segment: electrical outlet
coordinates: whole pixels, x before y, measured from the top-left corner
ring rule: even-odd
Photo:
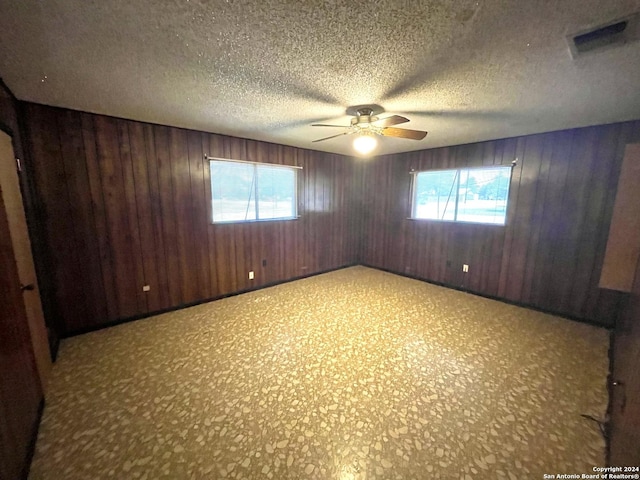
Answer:
[[[467,264],[463,264],[463,265],[462,269],[464,273],[468,273],[469,269],[469,265]]]
[[[249,271],[248,276],[249,279],[252,280],[254,279],[254,271]]]
[[[146,292],[150,291],[150,285],[144,285],[142,288],[143,292]]]

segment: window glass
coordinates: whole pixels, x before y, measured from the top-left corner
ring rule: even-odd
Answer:
[[[455,208],[455,198],[458,170],[446,170],[444,171],[421,172],[416,175],[416,200],[414,203],[414,218],[418,218],[444,220],[454,220]]]
[[[213,223],[284,219],[296,218],[296,168],[283,166],[223,160],[210,160],[212,201]]]
[[[511,167],[487,167],[477,168],[418,172],[414,174],[414,188],[412,218],[417,219],[425,219],[505,225],[511,171]]]
[[[295,216],[295,192],[296,188],[295,175],[296,172],[292,169],[277,167],[264,166],[260,165],[258,168],[258,208],[260,219],[289,218]]]

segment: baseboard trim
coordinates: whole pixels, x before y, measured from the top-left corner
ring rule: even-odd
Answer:
[[[44,395],[39,404],[38,409],[37,417],[32,429],[30,441],[28,448],[22,473],[21,478],[25,480],[28,478],[35,450],[40,426],[45,406],[45,401]]]
[[[267,283],[254,288],[246,289],[200,300],[197,301],[147,313],[119,319],[96,326],[89,327],[85,329],[81,329],[66,333],[62,338],[70,338],[76,336],[135,321],[166,313],[183,309],[214,301],[268,288],[298,280],[315,276],[359,265],[360,264],[347,264],[341,266],[298,276],[283,280]]]
[[[612,331],[613,327],[609,326],[587,319],[558,312],[528,304],[522,302],[512,301],[504,298],[470,290],[463,287],[459,287],[435,281],[403,272],[399,272],[381,267],[366,264],[362,263],[361,265],[366,267],[409,278],[442,287],[501,302],[507,304],[516,306],[567,319],[576,322]]]
[[[308,274],[301,275],[287,279],[268,283],[255,288],[245,289],[180,305],[142,314],[119,319],[99,325],[72,331],[65,334],[62,338],[69,338],[138,320],[218,300],[287,283],[301,279],[356,266],[362,266],[409,278],[431,284],[498,301],[507,304],[517,306],[567,319],[573,321],[605,329],[610,331],[614,328],[591,320],[554,311],[521,302],[512,301],[507,299],[470,290],[465,288],[447,284],[407,273],[359,262],[344,265]]]

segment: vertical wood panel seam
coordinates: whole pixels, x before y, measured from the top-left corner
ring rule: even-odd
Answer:
[[[136,184],[135,172],[133,166],[133,161],[139,161],[138,159],[134,159],[131,147],[130,121],[125,121],[127,139],[129,146],[129,155],[132,163],[131,166],[131,176],[133,184],[133,197],[135,208],[137,228],[135,230],[137,232],[138,242],[140,249],[139,253],[140,259],[139,265],[141,265],[144,284],[146,285],[148,280],[143,253],[144,246],[143,246],[142,241],[140,215],[138,203],[138,198]],[[146,293],[143,296],[146,313],[149,311],[149,299]],[[143,288],[139,285],[136,285],[136,297],[139,293],[138,289]],[[144,139],[144,131],[143,133],[143,141]],[[123,179],[124,177],[124,171],[123,173]],[[134,234],[134,231],[130,233]]]
[[[170,185],[170,196],[174,219],[176,219],[177,211],[175,200],[176,189],[174,185],[173,166],[173,155],[172,155],[170,142],[172,137],[170,134],[170,127],[167,127],[167,148],[166,157],[168,161]],[[182,286],[183,281],[181,277],[177,283],[181,302],[184,303],[184,293]],[[176,242],[179,237],[178,221],[174,221],[174,233],[176,240]],[[180,274],[182,274],[179,259],[177,263]],[[180,253],[178,246],[176,244],[176,250]]]
[[[77,239],[79,235],[77,233],[77,223],[74,219],[71,197],[69,190],[68,172],[67,171],[64,159],[64,152],[59,121],[60,111],[56,110],[53,113],[55,121],[57,137],[59,145],[58,149],[60,153],[61,166],[65,181],[64,188],[68,206],[68,210],[72,219],[72,228],[74,232],[74,237],[71,241],[73,247],[73,251],[74,262],[77,266],[79,260],[77,256]],[[83,149],[84,151],[84,144]]]
[[[539,195],[543,198],[541,200],[542,206],[540,213],[540,218],[537,227],[538,232],[536,245],[533,246],[535,252],[534,254],[530,290],[528,299],[530,304],[532,302],[533,291],[536,281],[538,269],[538,264],[537,260],[539,252],[539,244],[540,235],[542,234],[545,215],[548,205],[545,200],[547,195],[548,187],[548,182],[551,170],[551,165],[553,157],[553,143],[552,141],[555,136],[554,134],[547,134],[544,138],[541,151],[539,172],[542,171],[542,166],[545,156],[546,151],[549,159],[549,165],[547,171],[547,175],[541,192],[539,192],[540,188],[540,184],[536,188],[535,200],[537,203]]]
[[[572,158],[574,152],[576,137],[576,131],[574,128],[571,132],[570,146],[566,161],[570,161],[568,159]],[[567,192],[566,183],[568,177],[571,171],[571,166],[570,163],[567,167],[567,175],[565,178],[565,184],[563,190],[560,204],[564,205]],[[559,252],[560,248],[553,248],[552,250],[551,267],[550,265],[551,271],[554,271],[558,252]],[[561,306],[561,299],[559,299],[554,307],[558,308],[559,303]]]
[[[588,127],[582,130],[585,135],[585,142],[583,148],[586,153],[582,159],[589,158],[589,167],[586,171],[584,182],[584,188],[586,195],[586,199],[581,198],[581,203],[583,207],[576,218],[576,231],[575,244],[573,249],[571,277],[575,279],[580,271],[580,262],[581,244],[580,239],[583,235],[588,214],[589,201],[593,191],[589,188],[594,174],[592,167],[596,159],[595,154],[599,140],[599,135],[596,135],[595,127]],[[575,301],[577,282],[572,282],[568,290],[567,297],[564,301],[566,311],[573,311],[573,305]],[[579,309],[581,315],[584,305],[584,298]],[[571,166],[573,166],[573,162],[579,159],[572,159]],[[585,292],[585,300],[589,292]]]
[[[78,226],[79,222],[75,221],[76,217],[73,212],[71,196],[69,189],[69,181],[67,169],[65,162],[65,154],[63,146],[63,141],[61,133],[61,128],[59,119],[62,112],[59,110],[53,110],[52,113],[54,117],[59,148],[61,165],[65,181],[64,189],[66,194],[69,215],[70,215],[72,224],[71,227],[74,233],[71,243],[73,245],[72,249],[72,253],[75,265],[80,265],[78,255],[78,247],[77,240],[79,236],[78,233]],[[70,319],[64,319],[65,325]],[[82,147],[84,153],[84,142]],[[83,309],[86,314],[86,308]],[[76,272],[73,271],[74,277]]]
[[[588,228],[587,221],[589,217],[589,209],[591,201],[593,197],[593,189],[591,188],[594,180],[594,175],[593,168],[599,161],[600,150],[603,140],[603,132],[599,128],[592,147],[593,152],[592,154],[593,158],[591,165],[589,179],[586,183],[589,194],[585,204],[584,211],[582,215],[580,232],[583,232],[585,228]],[[595,267],[595,251],[592,257],[587,280],[584,287],[585,293],[580,303],[579,314],[584,317],[585,308],[590,295],[591,281]],[[578,246],[577,259],[577,263],[581,262],[583,257],[579,257],[580,251],[580,247]],[[604,197],[599,208],[601,209],[604,202]],[[598,211],[598,217],[600,216]]]
[[[189,180],[188,184],[189,188],[188,189],[190,202],[189,203],[188,223],[190,254],[191,257],[187,263],[191,268],[194,266],[192,263],[194,259],[194,255],[197,255],[195,235],[193,235],[195,230],[193,206],[194,198],[192,186],[192,179],[190,147],[189,135],[189,131],[185,131],[184,138],[186,150],[186,161]],[[196,288],[191,290],[199,292],[201,287],[200,282],[200,274],[195,275],[196,283],[195,281]]]
[[[589,289],[593,285],[597,293],[600,293],[599,285],[599,278],[594,281],[594,276],[598,270],[598,277],[601,272],[608,235],[608,230],[606,233],[602,233],[600,237],[602,239],[599,243],[600,248],[595,250],[592,267],[589,273],[589,277],[587,285]],[[606,215],[607,196],[615,198],[614,194],[610,193],[607,195],[605,194],[598,213],[598,220],[596,223],[599,229],[604,228],[603,221]],[[614,146],[613,150],[616,152],[609,163],[614,163],[618,161],[617,153],[623,134],[623,128],[617,126],[615,137]],[[605,188],[609,185],[614,172],[610,164],[607,169],[607,180],[604,184]],[[597,149],[598,157],[600,156],[600,148]],[[596,163],[601,159],[596,157]],[[598,259],[601,264],[597,265]],[[600,251],[599,259],[598,256],[598,251]]]
[[[104,184],[101,165],[100,167],[101,157],[99,146],[97,128],[94,115],[89,114],[94,133],[94,143],[96,151],[97,172],[100,185],[100,191],[103,205],[105,206],[104,212],[105,224],[105,232],[109,263],[112,272],[116,269],[113,263],[114,256],[113,251],[113,245],[108,226],[108,212],[106,208],[106,202],[104,194]],[[111,281],[116,302],[115,308],[117,312],[121,301],[116,282],[116,275],[112,274]],[[116,317],[118,317],[116,312]]]
[[[150,175],[149,162],[155,162],[155,175],[158,188],[157,191],[158,198],[156,199],[157,209],[153,207],[152,201],[152,214],[159,214],[160,231],[154,231],[154,234],[158,235],[162,241],[162,253],[164,269],[164,275],[162,279],[160,278],[161,270],[156,266],[158,282],[163,281],[166,288],[165,293],[170,299],[169,273],[167,269],[168,260],[167,255],[166,239],[164,237],[165,227],[164,222],[163,203],[161,197],[161,186],[160,177],[157,159],[157,148],[155,130],[154,125],[146,124],[147,129],[142,128],[148,132],[151,138],[147,139],[147,135],[144,135],[145,149],[147,161],[147,177],[150,188],[149,193],[151,198],[151,179]],[[150,157],[147,144],[148,139],[153,145],[153,149],[154,157]],[[154,238],[154,245],[157,259],[158,244],[157,246],[158,238]],[[159,212],[155,211],[159,208]]]
[[[520,207],[521,203],[522,188],[522,178],[525,166],[526,158],[527,143],[526,138],[521,137],[516,139],[515,152],[514,152],[516,156],[518,153],[518,144],[522,141],[522,155],[520,165],[518,180],[518,189],[516,197],[515,213],[512,220],[513,222],[510,228],[512,233],[509,240],[509,252],[512,253],[514,241],[519,234],[521,219],[517,216],[521,211]],[[510,255],[507,261],[506,283],[505,287],[508,291],[508,285],[511,284],[513,273],[513,268]],[[521,298],[523,285],[522,280],[518,286],[518,292],[517,299]]]
[[[96,244],[98,248],[98,252],[100,253],[100,243],[97,238],[98,236],[96,207],[92,196],[91,185],[86,148],[82,117],[82,113],[78,113],[78,117],[80,132],[80,137],[82,144],[83,160],[85,164],[85,172],[86,176],[85,179],[89,193],[91,197],[89,203],[91,223],[90,227],[93,235],[96,239]],[[108,314],[108,301],[104,286],[101,292],[104,304],[104,313]],[[104,285],[104,270],[103,261],[98,262],[98,268],[100,272],[100,278],[103,285]]]

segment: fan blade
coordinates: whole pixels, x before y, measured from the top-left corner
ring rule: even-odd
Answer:
[[[404,117],[397,115],[392,115],[394,116],[387,117],[371,122],[371,124],[382,128],[409,122],[410,120]]]
[[[427,133],[428,132],[415,130],[398,128],[389,127],[382,129],[382,135],[387,136],[409,139],[420,140],[426,137]]]
[[[312,143],[314,143],[327,140],[345,135],[349,135],[353,133],[355,133],[351,131],[347,131],[349,132],[344,132],[340,134],[327,137],[312,141]]]
[[[311,126],[331,127],[349,128],[349,126],[341,125],[320,124],[319,124],[312,124]]]

